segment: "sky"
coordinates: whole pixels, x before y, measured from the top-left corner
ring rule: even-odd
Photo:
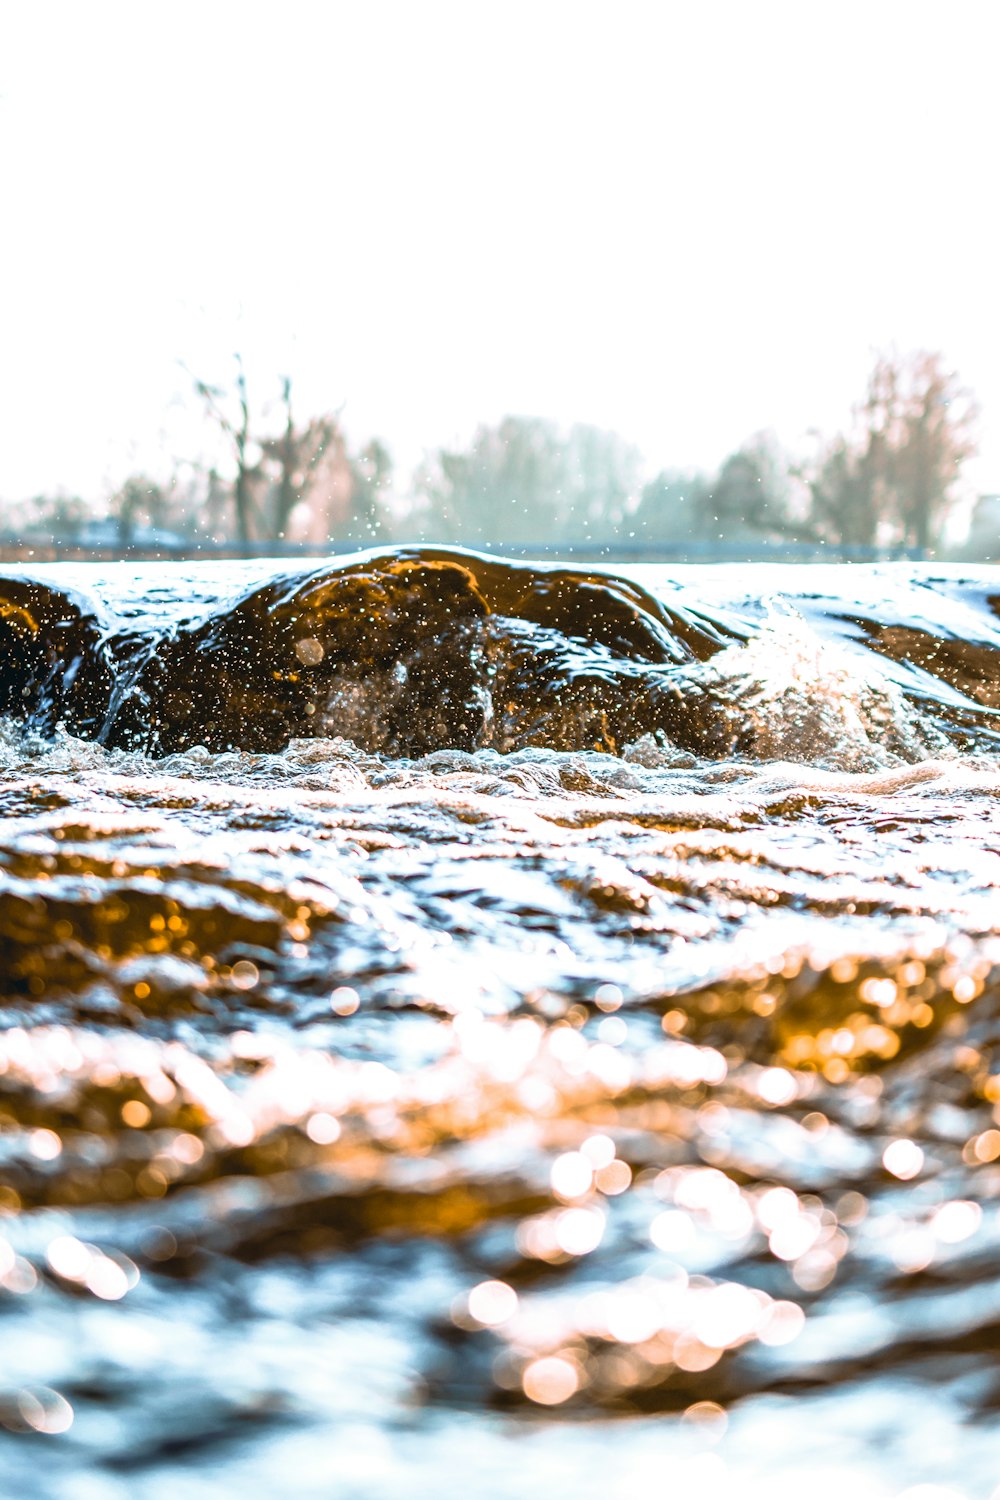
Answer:
[[[967,479],[976,490],[1000,490],[1000,316],[995,175],[1000,117],[995,98],[1000,15],[992,0],[809,0],[604,0],[302,0],[0,2],[0,501],[58,489],[98,498],[137,468],[165,475],[174,459],[200,456],[210,439],[186,374],[226,383],[241,351],[256,403],[272,399],[289,372],[301,415],[339,408],[354,440],[381,434],[405,469],[433,446],[466,442],[477,424],[514,412],[614,428],[642,448],[650,467],[712,467],[756,430],[769,429],[796,452],[846,423],[878,349],[939,349],[981,403],[981,452]]]

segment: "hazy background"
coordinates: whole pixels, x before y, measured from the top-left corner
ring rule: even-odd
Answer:
[[[951,525],[960,536],[977,494],[1000,490],[1000,380],[995,209],[997,9],[989,3],[659,3],[448,3],[440,1],[125,4],[5,3],[0,13],[0,188],[4,210],[0,286],[0,495],[9,528],[34,495],[77,496],[97,514],[132,473],[166,484],[186,464],[232,479],[232,448],[193,391],[193,376],[233,399],[235,351],[243,355],[256,435],[281,430],[280,376],[292,376],[297,420],[336,412],[346,447],[358,456],[376,434],[390,459],[393,515],[405,511],[417,470],[512,413],[613,431],[640,456],[641,485],[662,471],[713,472],[753,434],[764,432],[797,462],[848,423],[878,351],[935,350],[978,400],[977,453],[963,468]]]

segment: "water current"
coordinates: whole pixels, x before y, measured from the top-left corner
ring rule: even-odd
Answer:
[[[1000,1476],[1000,571],[929,566],[534,569],[446,549],[405,549],[298,568],[262,563],[8,568],[0,580],[0,1495],[29,1500],[472,1497],[787,1496],[988,1500]]]

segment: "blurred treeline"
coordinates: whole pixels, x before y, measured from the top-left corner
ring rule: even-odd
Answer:
[[[752,437],[710,474],[669,468],[650,477],[639,450],[614,432],[582,424],[564,430],[542,418],[512,416],[478,429],[467,448],[429,451],[413,476],[395,473],[389,450],[378,438],[352,447],[338,412],[300,417],[294,406],[292,381],[282,380],[267,425],[255,423],[242,360],[226,389],[193,379],[193,393],[215,438],[217,463],[180,462],[166,481],[135,473],[97,508],[79,499],[40,497],[5,510],[0,527],[10,537],[65,539],[94,547],[160,551],[323,549],[425,540],[487,548],[608,552],[692,559],[811,552],[818,556],[928,555],[940,550],[958,494],[962,465],[974,452],[975,407],[940,354],[878,357],[848,429],[826,440],[816,436],[811,454],[789,455],[765,432]]]

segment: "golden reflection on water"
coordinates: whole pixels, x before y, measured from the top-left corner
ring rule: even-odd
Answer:
[[[283,1231],[246,1220],[247,1202],[226,1185],[249,1180],[260,1221],[275,1207],[304,1205],[300,1250],[326,1254],[368,1235],[467,1237],[492,1220],[511,1220],[516,1258],[506,1275],[474,1280],[451,1300],[450,1320],[466,1337],[490,1336],[498,1346],[491,1364],[494,1400],[521,1398],[536,1406],[639,1404],[719,1412],[742,1387],[738,1373],[691,1402],[713,1372],[751,1344],[779,1351],[799,1338],[812,1301],[826,1294],[846,1266],[875,1254],[895,1272],[913,1276],[996,1222],[991,1178],[978,1201],[972,1177],[1000,1159],[1000,1134],[993,1123],[1000,1093],[987,1049],[971,1044],[965,1023],[991,975],[984,958],[959,962],[948,951],[906,957],[878,976],[853,960],[815,971],[808,1005],[789,990],[809,968],[805,954],[734,987],[692,992],[635,1046],[622,990],[606,983],[559,1016],[489,1017],[470,1007],[441,1023],[450,1040],[437,1059],[414,1069],[313,1047],[289,1034],[241,1027],[218,1036],[205,1057],[180,1040],[63,1024],[10,1027],[0,1038],[7,1175],[1,1206],[12,1224],[48,1209],[115,1203],[182,1204],[185,1190],[210,1193],[193,1228],[150,1208],[125,1250],[61,1231],[27,1255],[0,1238],[0,1285],[15,1296],[31,1295],[44,1279],[104,1301],[125,1300],[147,1268],[162,1269],[206,1245],[237,1256]],[[930,1127],[936,1096],[927,1090],[924,1145],[882,1115],[883,1077],[859,1069],[891,1066],[920,1032],[945,1049],[924,1066],[955,1070],[973,1092],[963,1105],[968,1134],[941,1141]],[[602,1284],[590,1291],[537,1281],[533,1264],[555,1272],[625,1245],[644,1269],[616,1277],[605,1260]],[[881,1208],[887,1183],[951,1176],[961,1165],[963,1190]],[[232,994],[251,995],[263,980],[255,962],[215,965]],[[11,1419],[48,1433],[71,1420],[55,1398]],[[343,1023],[364,1011],[356,986],[334,985],[327,1013]],[[825,1147],[833,1156],[822,1191],[796,1185],[797,1162],[821,1164]],[[703,1261],[742,1268],[747,1280],[685,1268]],[[834,987],[840,1003],[836,1026],[814,998]],[[847,1173],[835,1160],[846,1139],[853,1153]],[[756,1017],[750,1056],[740,1018]],[[914,1024],[915,1007],[933,1008],[932,1025]]]
[[[0,1308],[19,1353],[0,1383],[0,1423],[9,1433],[120,1454],[169,1407],[111,1346],[149,1338],[164,1379],[192,1392],[184,1422],[257,1372],[261,1386],[212,1419],[267,1446],[262,1410],[335,1428],[354,1382],[386,1432],[416,1413],[496,1413],[524,1424],[678,1417],[671,1430],[721,1450],[752,1406],[940,1370],[981,1423],[999,1399],[988,1379],[1000,1318],[993,1268],[1000,1245],[999,780],[987,759],[836,768],[701,760],[649,741],[616,756],[566,751],[442,752],[404,762],[357,750],[343,739],[296,741],[284,753],[186,750],[159,762],[60,735],[42,747],[4,741],[0,800]],[[295,659],[318,670],[330,655],[319,634],[299,634]],[[222,1357],[237,1332],[254,1353]],[[342,1345],[348,1377],[330,1375]]]

